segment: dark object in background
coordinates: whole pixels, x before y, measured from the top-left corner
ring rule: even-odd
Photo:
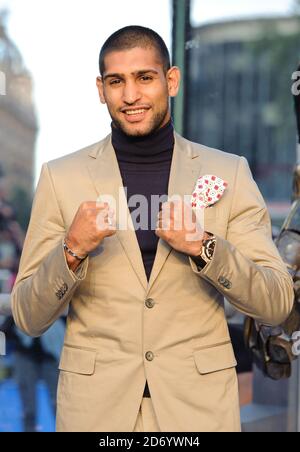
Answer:
[[[8,226],[8,222],[6,218],[1,214],[1,211],[0,213],[0,232],[6,231]]]
[[[235,356],[237,361],[237,366],[236,370],[238,374],[243,373],[251,372],[253,364],[253,357],[251,351],[245,345],[243,331],[243,325],[237,324],[229,324],[229,331],[234,351]]]
[[[291,375],[292,362],[299,356],[299,349],[297,345],[300,338],[300,235],[300,198],[293,205],[291,211],[286,220],[278,237],[275,242],[278,248],[279,252],[289,271],[294,281],[294,290],[295,296],[293,309],[288,319],[281,325],[277,327],[270,327],[265,325],[259,324],[249,317],[246,318],[244,331],[246,344],[253,353],[254,361],[258,367],[262,370],[265,375],[275,380],[285,378],[289,378]]]
[[[294,94],[294,99],[296,116],[298,133],[298,142],[300,145],[300,93],[295,94],[297,95]],[[300,74],[300,63],[297,69],[297,70]],[[300,80],[300,76],[299,74],[299,78]]]
[[[299,198],[300,198],[300,162],[297,160],[297,164],[294,169],[293,180],[293,196],[292,200],[294,201]],[[295,95],[294,93],[294,102],[296,115],[296,119],[298,132],[298,145],[300,150],[300,93],[296,93]],[[300,74],[300,66],[299,64],[298,71]],[[298,153],[298,159],[299,161],[299,151]],[[300,76],[299,74],[299,78],[300,80]]]

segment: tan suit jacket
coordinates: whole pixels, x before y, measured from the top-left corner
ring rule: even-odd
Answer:
[[[66,335],[60,365],[57,423],[57,431],[107,431],[128,432],[134,429],[147,378],[154,408],[161,431],[239,431],[240,426],[236,363],[228,331],[223,304],[224,296],[240,311],[268,324],[279,324],[287,317],[292,307],[293,297],[292,281],[271,239],[270,220],[262,197],[252,177],[245,158],[194,144],[175,134],[175,145],[169,183],[169,194],[191,195],[198,177],[205,174],[214,174],[226,180],[229,185],[220,201],[205,211],[205,229],[216,234],[217,242],[213,259],[203,270],[199,270],[192,260],[160,239],[152,272],[148,284],[134,228],[121,230],[101,244],[74,273],[68,268],[63,249],[63,239],[80,204],[84,201],[96,200],[99,195],[110,194],[117,198],[122,182],[110,135],[99,143],[43,165],[34,201],[18,275],[12,296],[13,316],[20,329],[33,336],[39,336],[69,307]],[[121,204],[125,205],[129,222],[131,221],[125,194],[122,188]],[[150,297],[153,303],[145,303]]]

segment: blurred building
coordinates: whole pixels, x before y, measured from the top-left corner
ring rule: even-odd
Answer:
[[[0,95],[0,176],[4,176],[6,190],[9,198],[16,196],[16,193],[26,193],[31,199],[33,191],[34,171],[34,152],[37,133],[37,122],[32,99],[32,80],[30,74],[26,69],[20,52],[8,36],[5,27],[5,14],[0,15],[0,71],[5,75],[6,95]]]
[[[291,75],[296,69],[299,58],[300,41],[296,44],[300,35],[299,18],[295,17],[267,18],[212,23],[192,29],[192,38],[186,45],[189,62],[188,66],[185,127],[185,136],[192,140],[233,153],[244,156],[248,159],[255,178],[265,198],[276,206],[286,203],[291,199],[292,178],[291,173],[296,160],[296,129],[291,91]]]

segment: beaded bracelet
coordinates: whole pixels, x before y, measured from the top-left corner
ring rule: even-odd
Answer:
[[[75,258],[81,261],[85,259],[88,256],[86,255],[85,257],[81,257],[79,256],[70,249],[67,245],[64,239],[63,247],[66,252]]]

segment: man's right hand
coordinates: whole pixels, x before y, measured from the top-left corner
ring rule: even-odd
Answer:
[[[81,204],[66,235],[65,241],[68,247],[76,254],[81,257],[83,257],[87,255],[99,246],[105,237],[110,237],[116,233],[116,226],[115,213],[113,209],[109,207],[108,203],[99,203],[95,201],[89,201]],[[80,263],[81,262],[66,252],[66,255],[69,266],[73,271],[77,268]],[[111,226],[109,223],[109,217],[111,220]]]

